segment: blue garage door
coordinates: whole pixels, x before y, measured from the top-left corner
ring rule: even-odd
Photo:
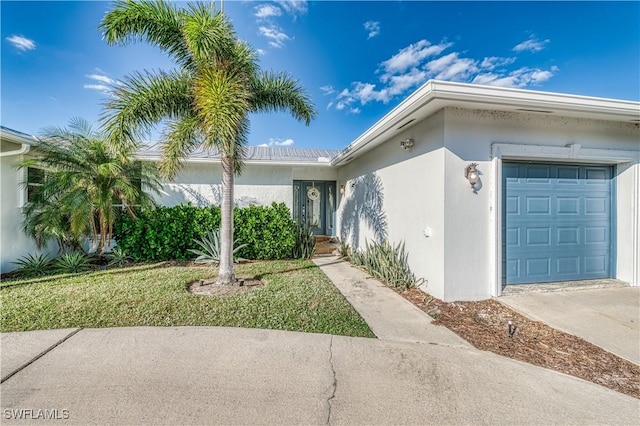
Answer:
[[[503,275],[506,284],[517,284],[607,278],[612,277],[612,195],[612,168],[603,166],[555,164],[503,163]]]

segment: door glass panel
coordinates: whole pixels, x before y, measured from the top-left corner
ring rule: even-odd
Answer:
[[[313,185],[306,185],[306,212],[307,226],[312,229],[321,228],[321,201],[322,195],[321,188],[317,186]]]
[[[294,182],[293,189],[293,218],[296,223],[299,224],[301,223],[300,218],[300,183],[298,182]]]
[[[334,227],[333,220],[334,222],[335,204],[334,188],[331,184],[327,184],[327,202],[328,206],[327,213],[327,229],[332,230]]]

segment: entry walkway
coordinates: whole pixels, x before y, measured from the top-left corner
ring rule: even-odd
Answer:
[[[354,267],[349,263],[334,257],[317,257],[313,260],[334,284],[361,316],[379,339],[395,341],[417,342],[465,347],[470,348],[470,344],[445,327],[434,325],[431,317],[391,289],[362,271]]]

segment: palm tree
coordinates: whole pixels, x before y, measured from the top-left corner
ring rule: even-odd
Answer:
[[[158,47],[175,60],[178,68],[172,71],[143,71],[127,76],[122,83],[113,86],[112,98],[106,102],[103,123],[114,148],[126,151],[159,123],[167,123],[161,140],[163,153],[159,171],[166,178],[174,178],[184,158],[199,147],[217,152],[221,157],[222,172],[221,227],[221,251],[218,280],[222,285],[235,282],[233,266],[233,194],[234,176],[241,173],[249,124],[248,114],[256,112],[289,111],[295,119],[309,123],[316,113],[313,104],[298,82],[285,73],[264,72],[259,69],[256,52],[247,44],[238,39],[230,23],[222,12],[216,12],[214,5],[198,3],[179,8],[165,1],[117,1],[112,10],[106,14],[100,25],[107,43],[123,45],[136,40],[144,40]]]
[[[80,249],[82,238],[89,235],[93,237],[93,250],[102,255],[111,242],[113,225],[121,205],[130,214],[134,214],[132,206],[153,206],[153,199],[143,189],[157,191],[159,187],[154,165],[126,160],[109,152],[105,135],[95,131],[84,119],[72,119],[68,128],[51,127],[44,129],[41,140],[34,151],[35,156],[19,163],[18,167],[44,170],[44,178],[24,207],[25,219],[23,229],[41,246],[51,239],[57,240],[61,250]]]

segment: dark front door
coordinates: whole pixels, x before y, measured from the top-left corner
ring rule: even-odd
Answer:
[[[325,181],[294,181],[294,218],[299,225],[305,226],[311,230],[315,235],[332,235],[334,230],[334,220],[336,199],[335,198],[335,182]]]

